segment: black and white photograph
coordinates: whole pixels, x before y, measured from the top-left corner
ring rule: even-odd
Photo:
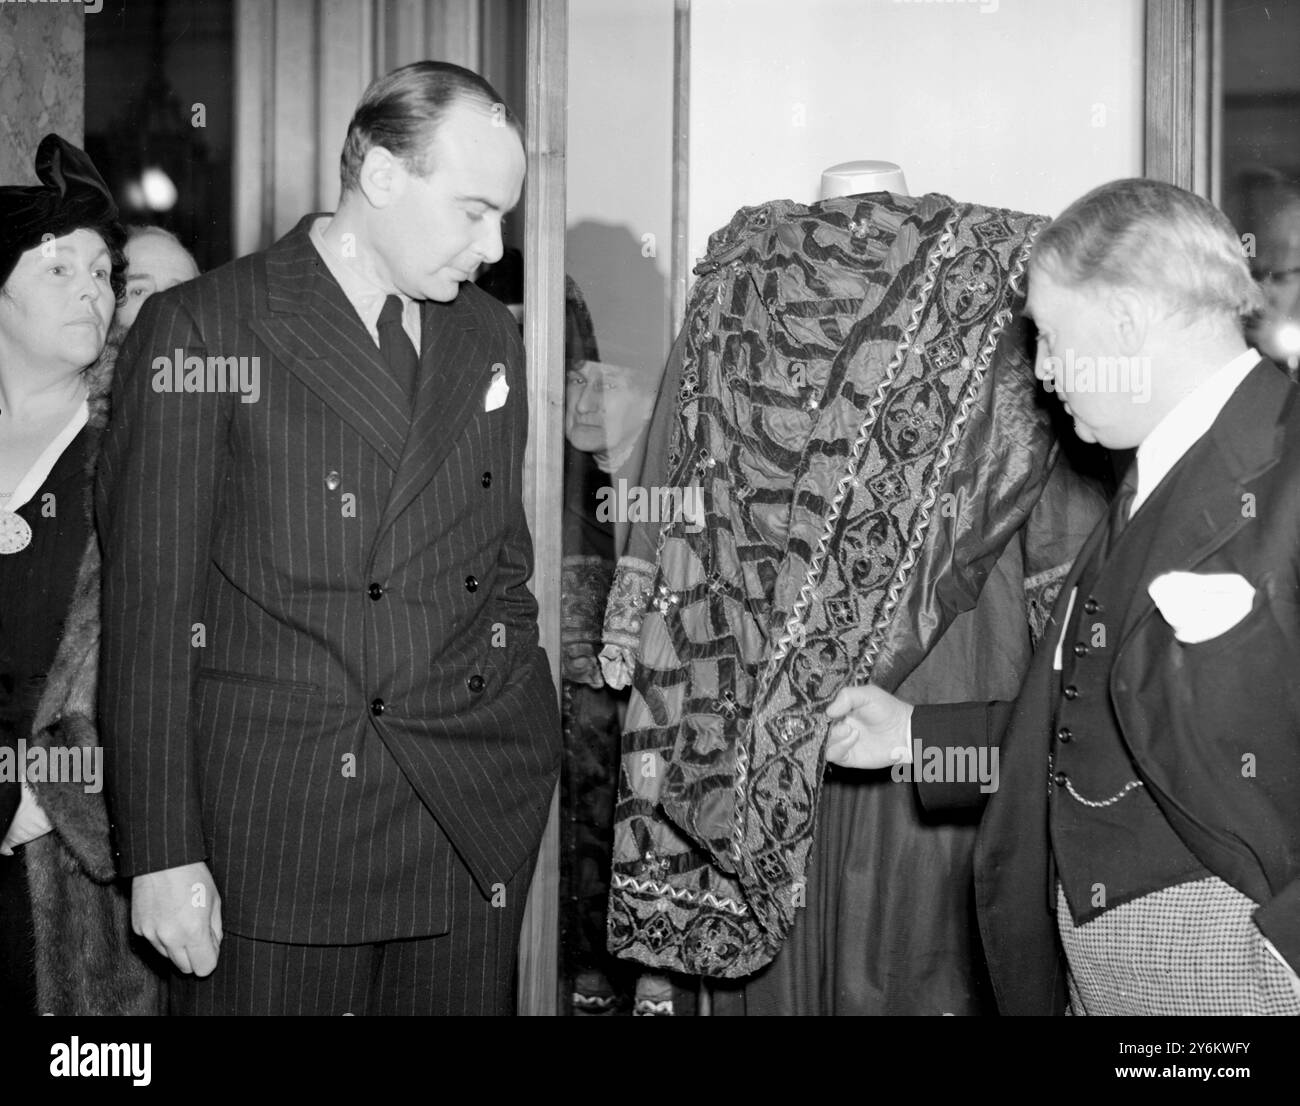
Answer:
[[[879,1017],[878,1061],[913,1036],[911,1017],[977,1017],[973,1030],[924,1030],[967,1050],[1010,1039],[990,1018],[1117,1016],[1128,1022],[1033,1024],[1025,1041],[1081,1060],[1081,1088],[1295,1080],[1285,1032],[1259,1018],[1300,1016],[1300,0],[0,0],[0,1012],[25,1034],[21,1077],[181,1087],[189,1017]],[[213,1040],[267,1047],[256,1022],[225,1022]]]

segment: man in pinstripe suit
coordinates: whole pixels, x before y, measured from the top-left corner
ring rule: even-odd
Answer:
[[[335,215],[310,215],[275,245],[149,300],[123,349],[97,492],[105,574],[101,699],[121,871],[133,879],[133,926],[176,965],[171,1008],[178,1013],[505,1013],[512,1007],[514,957],[525,898],[558,767],[559,731],[555,692],[538,638],[520,480],[527,425],[522,345],[510,314],[470,282],[475,269],[500,257],[502,218],[518,201],[526,163],[517,124],[486,81],[459,67],[423,62],[395,71],[369,87],[352,120],[342,158],[343,195]]]

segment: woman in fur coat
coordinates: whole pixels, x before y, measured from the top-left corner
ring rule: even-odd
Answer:
[[[35,164],[40,185],[0,188],[0,833],[0,1012],[11,1014],[152,1014],[159,1010],[160,981],[139,954],[146,948],[130,934],[128,899],[116,876],[103,788],[103,760],[96,733],[95,702],[99,632],[99,562],[91,515],[92,474],[106,414],[116,343],[105,344],[123,282],[123,234],[111,196],[84,152],[49,134],[39,145]]]

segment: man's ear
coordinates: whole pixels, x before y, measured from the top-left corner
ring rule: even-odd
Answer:
[[[1152,306],[1140,292],[1126,288],[1118,288],[1110,291],[1107,298],[1107,309],[1114,327],[1120,353],[1126,356],[1136,356],[1145,346],[1149,328],[1153,319]]]
[[[359,186],[362,193],[373,207],[384,208],[391,205],[400,194],[404,183],[405,172],[399,160],[387,148],[375,145],[368,150],[363,160],[359,175]]]

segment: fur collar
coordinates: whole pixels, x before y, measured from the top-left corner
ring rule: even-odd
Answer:
[[[114,325],[110,332],[104,348],[97,360],[84,370],[84,381],[87,388],[87,402],[89,410],[88,425],[101,433],[107,425],[110,407],[110,397],[115,365],[125,335]]]

